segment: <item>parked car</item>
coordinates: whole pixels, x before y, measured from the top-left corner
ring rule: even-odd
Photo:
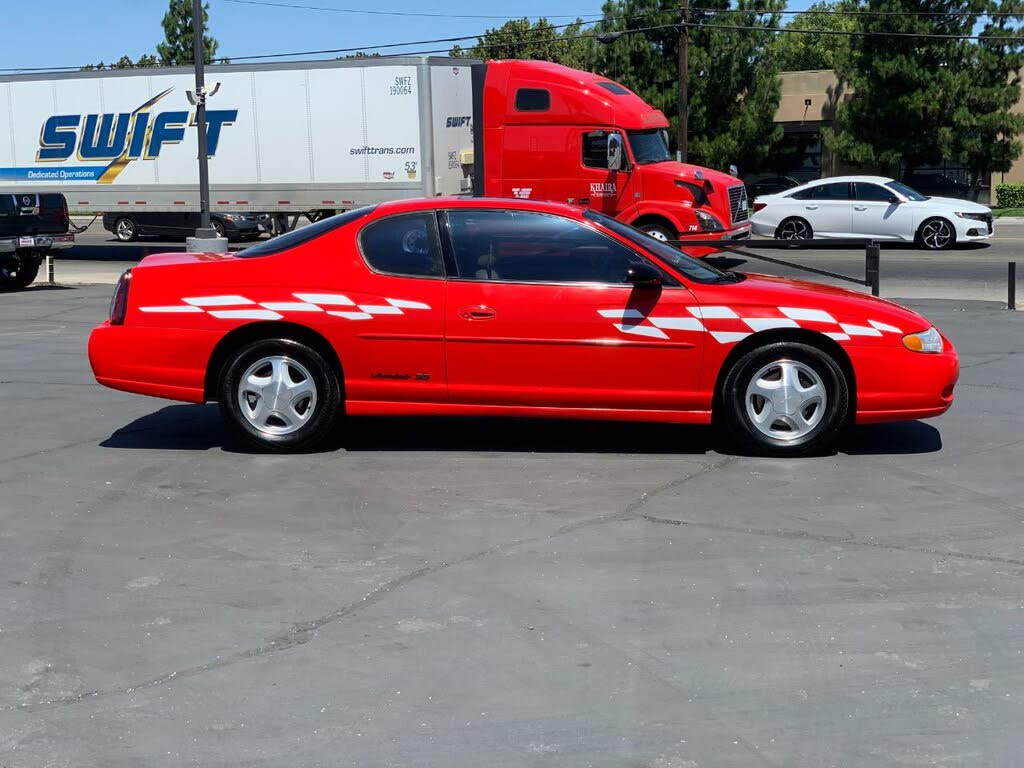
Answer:
[[[807,240],[818,238],[867,238],[914,242],[933,250],[949,248],[958,243],[991,238],[993,231],[993,217],[989,207],[965,200],[926,196],[907,186],[890,178],[870,176],[848,176],[817,180],[779,194],[761,196],[754,201],[753,229],[755,234],[782,239]]]
[[[49,250],[69,248],[74,244],[74,235],[69,233],[70,223],[67,204],[63,195],[58,193],[44,193],[22,192],[13,194],[0,194],[0,289],[24,288],[31,284],[37,276],[41,261]]]
[[[797,186],[801,183],[792,177],[775,175],[758,175],[747,177],[744,181],[748,194],[748,198],[752,200],[758,196],[763,195],[775,194]]]
[[[541,416],[708,424],[717,417],[740,442],[763,453],[790,455],[827,450],[848,424],[938,416],[950,407],[959,368],[953,345],[923,317],[907,309],[860,293],[779,278],[723,272],[602,213],[537,201],[432,198],[387,203],[334,216],[233,254],[175,253],[149,256],[119,279],[108,319],[91,333],[88,355],[98,382],[116,389],[198,403],[215,399],[233,430],[257,447],[275,451],[307,449],[323,441],[342,415],[394,415]]]
[[[103,226],[123,242],[131,242],[143,237],[185,238],[193,235],[200,224],[200,213],[195,211],[176,212],[121,212],[103,213]],[[233,242],[258,238],[262,232],[255,213],[236,213],[210,212],[211,225],[219,237],[224,237]]]

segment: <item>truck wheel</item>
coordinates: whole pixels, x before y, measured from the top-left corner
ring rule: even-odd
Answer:
[[[669,226],[664,224],[652,222],[641,226],[642,231],[654,238],[660,241],[670,241],[678,239],[677,233]]]
[[[223,368],[218,389],[219,406],[227,422],[236,434],[253,447],[269,452],[298,452],[316,447],[332,431],[341,411],[341,389],[338,378],[322,355],[309,346],[289,339],[280,338],[252,342],[230,356]]]
[[[114,233],[118,240],[122,242],[131,242],[136,240],[138,236],[138,232],[136,224],[132,219],[125,217],[119,217],[114,224]]]
[[[0,268],[0,289],[22,289],[28,286],[36,279],[40,266],[39,262],[33,256],[16,255],[13,260],[6,262]]]
[[[797,456],[822,453],[831,450],[846,424],[849,407],[849,385],[841,369],[832,357],[816,347],[794,342],[770,343],[747,353],[734,364],[724,380],[721,393],[722,414],[732,436],[740,447],[753,446],[755,453],[777,456]]]

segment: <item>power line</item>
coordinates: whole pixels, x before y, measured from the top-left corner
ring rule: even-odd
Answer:
[[[454,14],[415,12],[390,11],[344,8],[328,6],[317,6],[280,2],[272,2],[268,0],[222,0],[231,3],[299,10],[308,10],[352,14],[359,14],[404,17],[417,17],[463,19],[485,19],[510,21],[529,17],[514,17],[494,15]],[[603,14],[579,14],[575,15],[565,14],[546,14],[538,18],[601,18]]]
[[[966,40],[1000,42],[1024,42],[1024,37],[1009,37],[997,35],[961,35],[957,34],[871,31],[820,30],[761,26],[689,23],[690,28],[767,32],[806,34],[820,34],[828,36],[865,37],[892,37],[926,39],[955,40]]]

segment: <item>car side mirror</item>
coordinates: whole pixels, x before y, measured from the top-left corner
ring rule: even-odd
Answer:
[[[632,262],[627,266],[626,280],[635,286],[640,287],[657,287],[662,285],[664,280],[662,272],[652,265],[646,262]]]
[[[612,133],[608,135],[607,144],[607,166],[608,170],[621,171],[624,167],[624,163],[622,137],[620,133]]]

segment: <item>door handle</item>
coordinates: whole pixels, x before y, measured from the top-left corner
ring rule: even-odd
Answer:
[[[817,205],[807,205],[804,207],[808,210],[816,210],[820,207]]]
[[[867,210],[867,206],[854,206],[854,210],[861,211]]]
[[[496,317],[496,312],[494,309],[484,305],[476,305],[474,306],[466,306],[459,309],[457,314],[462,318],[468,320],[487,320]]]

